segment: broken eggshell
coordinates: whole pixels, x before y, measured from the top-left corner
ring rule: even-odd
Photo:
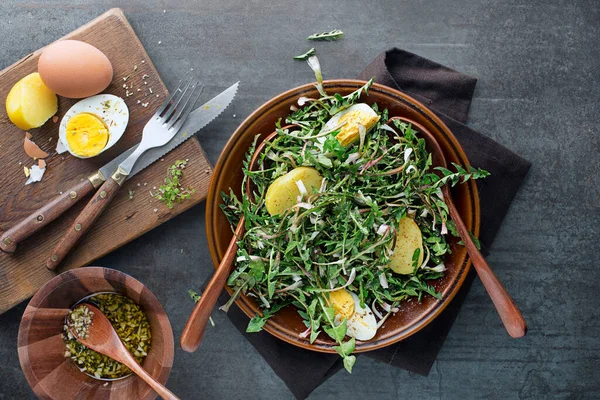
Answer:
[[[24,150],[27,155],[32,158],[35,159],[45,158],[48,157],[48,153],[40,149],[40,147],[31,140],[32,135],[27,131],[24,141]]]
[[[42,181],[41,180],[46,170],[46,168],[41,168],[37,165],[33,165],[29,170],[29,174],[28,179],[25,184],[26,185],[30,184],[30,183]]]
[[[123,136],[129,120],[129,112],[124,100],[120,97],[108,94],[100,94],[82,100],[73,105],[67,112],[62,119],[59,128],[59,138],[56,149],[57,153],[61,154],[67,151],[74,156],[78,158],[91,158],[79,155],[71,150],[66,137],[68,121],[74,116],[81,113],[90,113],[100,118],[104,123],[108,130],[109,137],[106,145],[96,156],[110,148]]]

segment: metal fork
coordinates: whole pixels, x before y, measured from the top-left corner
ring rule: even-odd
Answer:
[[[130,173],[135,163],[140,156],[149,149],[162,146],[168,143],[180,129],[193,107],[203,89],[203,85],[200,90],[196,90],[199,82],[191,78],[183,88],[184,82],[180,81],[179,85],[167,101],[158,109],[144,128],[141,143],[131,155],[120,164],[115,173],[126,176]],[[190,102],[196,91],[196,97]]]
[[[111,201],[129,175],[140,156],[150,149],[166,145],[178,132],[193,108],[203,89],[196,79],[192,78],[184,82],[182,79],[175,91],[159,108],[144,127],[141,142],[132,154],[119,164],[115,172],[105,182],[79,215],[71,227],[55,248],[46,264],[48,269],[55,269],[74,246],[101,214]]]

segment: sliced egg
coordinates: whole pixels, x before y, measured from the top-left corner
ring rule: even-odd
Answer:
[[[89,158],[97,155],[112,147],[122,136],[125,131],[129,118],[129,111],[123,99],[117,96],[106,94],[102,94],[81,100],[70,108],[61,121],[59,129],[59,139],[56,150],[60,154],[66,151],[79,158]]]
[[[349,319],[354,312],[354,300],[349,291],[344,289],[340,289],[329,293],[329,299],[332,307],[333,307],[336,317],[338,317],[341,322],[344,318]]]
[[[335,313],[335,319],[336,323],[340,323],[347,318],[347,330],[346,335],[362,341],[366,341],[372,339],[375,335],[377,331],[377,322],[373,313],[370,308],[366,305],[362,307],[358,296],[344,289],[340,289],[329,294],[329,299]]]
[[[344,146],[351,144],[360,138],[359,124],[364,126],[367,132],[376,125],[380,118],[374,110],[367,103],[359,103],[353,105],[346,109],[339,112],[331,117],[329,121],[324,126],[322,131],[333,131],[339,128],[340,132],[336,135],[336,139]]]

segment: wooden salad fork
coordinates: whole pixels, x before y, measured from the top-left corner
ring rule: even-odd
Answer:
[[[453,202],[448,185],[443,185],[441,190],[451,218],[454,223],[470,257],[473,265],[478,275],[493,303],[501,319],[504,326],[511,337],[516,338],[523,337],[527,331],[527,325],[520,311],[507,291],[492,270],[481,253],[477,248],[467,228],[462,220],[458,211]],[[416,128],[417,132],[426,142],[429,151],[432,155],[433,165],[447,168],[447,163],[440,145],[435,138],[426,128],[412,120],[401,117],[392,117],[391,120],[398,120],[407,123]]]
[[[116,170],[104,183],[75,220],[73,224],[55,248],[46,264],[48,269],[53,270],[57,267],[78,241],[98,218],[111,201],[129,175],[140,156],[150,149],[166,145],[179,131],[193,108],[202,90],[197,80],[191,79],[185,84],[181,81],[179,86],[155,113],[144,127],[141,141],[137,148],[123,161],[119,164]]]
[[[452,200],[448,186],[444,185],[441,189],[451,217],[455,224],[475,268],[482,282],[494,304],[507,331],[514,338],[525,336],[527,329],[527,325],[521,313],[508,293],[487,263],[473,241]],[[237,242],[242,239],[245,229],[243,216],[238,223],[233,236],[221,261],[209,283],[201,296],[187,322],[180,339],[181,348],[188,352],[194,352],[199,346],[213,309],[233,267],[238,248]],[[427,144],[435,165],[447,168],[447,164],[441,148],[435,137],[422,126],[414,121],[400,117],[392,117],[412,125],[421,133]],[[273,132],[260,143],[251,159],[250,168],[254,169],[258,156],[266,145],[277,133]],[[250,182],[247,181],[246,193],[250,194]]]
[[[148,384],[159,396],[166,400],[179,400],[175,395],[159,382],[142,367],[138,363],[125,346],[110,322],[100,309],[88,303],[80,305],[88,308],[91,313],[91,323],[86,328],[86,332],[82,333],[73,327],[68,325],[70,332],[74,335],[75,339],[90,349],[107,356],[125,365]]]
[[[221,261],[209,283],[201,296],[187,322],[180,339],[180,344],[183,350],[189,352],[194,352],[200,345],[205,329],[219,296],[225,285],[233,267],[238,248],[237,242],[242,239],[245,231],[245,221],[243,215],[239,221],[233,236]],[[250,162],[250,169],[255,169],[256,161],[268,142],[277,135],[276,131],[268,136],[259,144],[254,153]],[[246,193],[251,195],[250,180],[247,180]],[[287,126],[282,129],[289,128],[293,126]]]

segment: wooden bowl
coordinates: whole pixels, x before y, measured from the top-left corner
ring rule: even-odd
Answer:
[[[161,383],[165,384],[171,371],[174,355],[174,345],[172,329],[165,311],[155,296],[140,282],[127,274],[111,269],[99,267],[88,267],[64,272],[43,285],[29,303],[23,315],[18,334],[18,351],[21,367],[28,382],[38,397],[46,399],[154,399],[157,395],[148,385],[135,375],[112,381],[102,381],[91,377],[80,371],[73,361],[64,357],[66,349],[62,338],[64,319],[70,308],[83,297],[100,292],[116,292],[126,296],[142,307],[150,323],[152,335],[151,349],[141,365]]]
[[[231,187],[239,197],[243,175],[242,163],[255,135],[260,134],[262,139],[274,131],[276,121],[290,114],[290,105],[296,105],[300,96],[320,98],[314,84],[306,84],[283,93],[268,101],[251,114],[237,129],[226,145],[214,169],[207,199],[207,234],[210,253],[215,267],[219,265],[232,236],[228,222],[218,206],[222,203],[221,192],[228,192]],[[425,295],[420,303],[414,299],[401,303],[399,312],[387,319],[372,340],[365,342],[357,342],[355,353],[378,349],[395,343],[419,331],[442,312],[459,290],[470,268],[470,261],[464,247],[457,244],[457,240],[449,240],[453,252],[444,260],[447,270],[443,278],[430,282],[442,295],[442,301]],[[432,133],[440,144],[448,162],[455,162],[463,166],[469,164],[467,157],[455,137],[440,119],[421,103],[399,91],[374,83],[367,96],[363,96],[360,101],[370,104],[377,103],[381,109],[388,108],[390,117],[399,116],[408,118],[422,125]],[[280,311],[265,324],[264,329],[271,334],[294,345],[310,350],[335,354],[333,341],[323,334],[312,344],[298,335],[306,329],[295,308],[289,307]],[[476,237],[479,233],[480,215],[478,192],[474,182],[470,181],[452,190],[453,199],[467,227]],[[346,95],[364,85],[365,81],[349,80],[331,80],[323,83],[328,93]],[[253,317],[259,309],[258,304],[253,298],[242,296],[235,301],[247,316]],[[231,288],[225,288],[232,294]]]

